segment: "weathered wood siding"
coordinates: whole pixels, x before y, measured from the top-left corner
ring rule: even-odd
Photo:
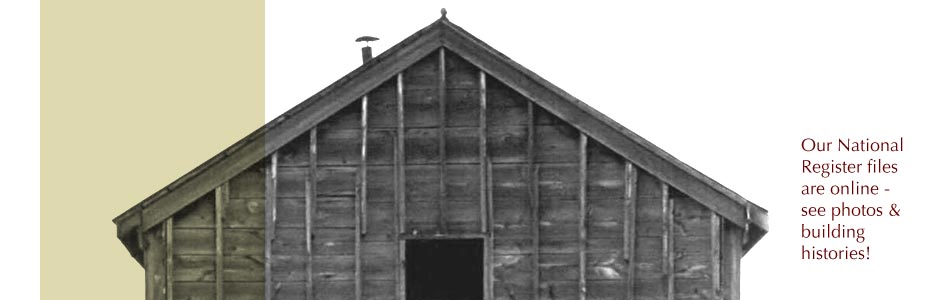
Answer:
[[[714,212],[644,171],[507,86],[451,52],[441,48],[385,82],[241,174],[144,235],[148,299],[318,299],[403,299],[405,292],[403,265],[404,240],[418,238],[484,238],[484,296],[492,299],[736,299],[742,230],[717,216]]]
[[[155,227],[144,234],[145,248],[146,300],[181,299],[263,299],[264,295],[264,182],[263,168],[259,165],[247,170],[234,178],[220,190],[205,195],[177,213],[162,226]]]

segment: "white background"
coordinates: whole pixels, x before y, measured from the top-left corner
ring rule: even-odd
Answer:
[[[0,257],[5,258],[0,271],[0,299],[39,299],[39,100],[39,1],[0,1],[0,131],[2,138],[0,145],[0,189],[3,193],[0,197],[0,230],[3,240],[0,244]]]
[[[382,39],[371,44],[376,55],[437,19],[440,7],[447,7],[449,19],[496,49],[700,171],[770,211],[771,231],[742,261],[742,299],[896,299],[934,294],[937,265],[933,226],[937,209],[936,175],[936,104],[940,91],[940,7],[929,2],[895,1],[698,1],[562,5],[539,2],[367,2],[358,1],[326,6],[297,1],[268,1],[266,8],[266,114],[269,120],[353,70],[361,63],[356,36],[371,35]],[[843,219],[842,223],[866,227],[866,245],[871,247],[870,261],[800,261],[800,223],[819,224],[823,220],[805,220],[799,216],[801,206],[845,200],[857,204],[900,205],[902,217],[893,218]],[[824,180],[801,173],[801,160],[865,160],[878,157],[898,163],[900,172],[894,176],[837,176]],[[799,149],[802,138],[896,139],[904,136],[904,152],[891,154],[804,153]],[[846,183],[851,179],[882,185],[893,190],[878,197],[848,197],[826,200],[800,197],[800,185]],[[845,240],[829,244],[856,246]]]

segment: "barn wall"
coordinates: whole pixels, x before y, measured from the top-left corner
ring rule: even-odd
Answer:
[[[741,230],[689,197],[667,185],[469,63],[445,50],[428,56],[294,140],[269,157],[175,215],[171,220],[144,235],[149,299],[167,299],[167,293],[178,299],[213,299],[220,290],[226,299],[404,299],[404,240],[418,238],[481,238],[485,240],[486,299],[737,299]]]
[[[161,226],[157,226],[144,234],[145,252],[146,300],[183,299],[262,299],[264,291],[264,171],[259,164],[243,172],[215,191],[205,195],[174,215]]]

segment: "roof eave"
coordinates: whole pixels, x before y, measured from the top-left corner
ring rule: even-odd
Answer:
[[[117,231],[117,236],[127,250],[136,261],[143,267],[143,248],[140,242],[140,206],[136,205],[112,220],[115,223]]]

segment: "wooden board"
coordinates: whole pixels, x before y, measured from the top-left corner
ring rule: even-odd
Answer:
[[[404,112],[405,116],[404,121],[406,127],[420,127],[437,126],[440,124],[439,115],[439,105],[437,85],[439,76],[438,71],[438,52],[428,55],[411,66],[403,72],[404,76],[403,82],[405,87],[404,94]]]
[[[264,228],[264,197],[255,197],[253,198],[230,198],[224,207],[222,224],[224,228]]]
[[[215,286],[213,282],[175,282],[174,285],[173,299],[203,300],[215,300]]]
[[[259,162],[255,164],[233,177],[230,181],[230,198],[234,199],[239,198],[259,198],[263,199],[265,190],[264,181],[264,173],[265,171],[264,164]]]
[[[173,272],[172,276],[175,282],[197,281],[202,282],[215,282],[215,256],[209,255],[173,255]]]
[[[274,225],[278,228],[305,228],[306,205],[305,197],[300,197],[292,196],[290,197],[278,197],[277,202],[275,221]]]
[[[386,81],[376,88],[368,93],[369,100],[368,105],[368,128],[395,128],[397,116],[396,89],[396,80],[392,79]]]
[[[225,282],[263,282],[264,278],[264,259],[263,255],[227,255],[223,257],[223,286],[225,286]],[[235,296],[230,294],[227,296]]]
[[[151,229],[144,233],[144,242],[146,246],[144,254],[145,282],[145,300],[166,300],[166,293],[166,257],[167,249],[163,226],[158,226]]]
[[[264,255],[264,229],[223,229],[223,252],[226,255]]]
[[[214,228],[214,197],[213,193],[208,193],[191,204],[179,211],[174,217],[174,228]]]
[[[272,279],[275,283],[298,282],[306,282],[306,263],[307,257],[298,255],[271,255],[271,273]]]
[[[488,125],[493,127],[500,126],[509,126],[513,125],[520,126],[525,126],[527,123],[528,110],[527,105],[527,99],[502,83],[488,75],[487,81],[488,83],[486,91],[488,102],[486,114],[486,121]]]
[[[252,300],[263,299],[264,295],[264,286],[263,282],[223,282],[223,288],[226,293],[226,300]]]
[[[279,149],[279,166],[287,166],[292,167],[305,166],[309,166],[309,141],[310,143],[309,135],[304,134],[297,137],[283,147]]]
[[[392,165],[394,158],[394,145],[395,131],[390,129],[380,130],[369,129],[367,133],[367,163],[370,165]],[[369,114],[370,115],[374,114],[371,110]],[[370,97],[370,103],[373,101]]]

